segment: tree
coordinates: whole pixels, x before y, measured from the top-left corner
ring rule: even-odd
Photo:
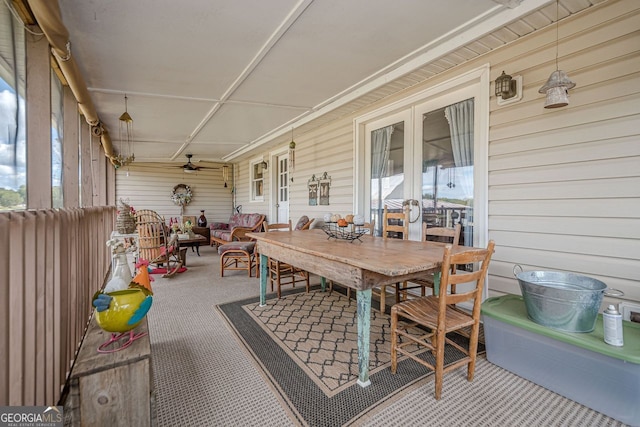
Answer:
[[[19,205],[23,203],[23,199],[19,193],[15,191],[2,188],[0,191],[0,206],[4,207],[9,208]]]

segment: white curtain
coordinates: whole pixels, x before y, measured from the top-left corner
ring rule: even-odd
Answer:
[[[386,176],[388,160],[390,155],[391,137],[393,130],[393,125],[392,125],[372,131],[371,148],[372,155],[371,160],[371,180],[377,180],[378,192],[376,226],[376,235],[381,235],[381,221],[383,208],[382,204],[382,178]]]
[[[390,126],[372,131],[372,158],[371,175],[373,179],[379,179],[385,176],[390,153],[391,136],[393,132],[393,127],[391,124]]]
[[[474,139],[473,131],[474,123],[474,99],[470,99],[445,107],[445,116],[449,123],[453,156],[454,162],[456,168],[469,167],[473,167]],[[473,183],[461,178],[459,182],[463,189],[465,194],[473,194]],[[465,227],[464,234],[464,240],[466,245],[472,245],[472,227]],[[473,223],[473,203],[466,213],[466,218],[468,222]]]
[[[473,149],[474,141],[473,137],[474,115],[474,99],[470,99],[445,107],[445,116],[449,123],[454,161],[456,167],[469,166],[473,165]]]

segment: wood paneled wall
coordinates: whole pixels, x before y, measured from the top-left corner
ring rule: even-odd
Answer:
[[[222,169],[202,169],[194,173],[184,173],[178,164],[144,163],[133,163],[132,165],[119,169],[116,174],[116,193],[118,199],[128,199],[131,205],[136,209],[149,209],[157,211],[168,222],[170,218],[180,217],[180,206],[174,204],[170,198],[174,187],[178,184],[184,184],[190,186],[193,196],[191,203],[185,207],[184,214],[199,217],[201,208],[205,210],[205,215],[209,223],[214,221],[226,222],[231,214],[233,209],[232,180],[225,189],[222,174]]]

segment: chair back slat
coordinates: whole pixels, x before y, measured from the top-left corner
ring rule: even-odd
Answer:
[[[404,204],[402,212],[389,212],[387,206],[385,205],[383,213],[383,220],[382,227],[383,225],[382,237],[385,239],[389,238],[389,232],[402,233],[402,239],[407,241],[409,233],[409,206]]]
[[[459,242],[461,227],[459,222],[455,227],[451,228],[445,227],[428,227],[426,223],[423,222],[422,233],[422,241],[434,240],[452,244],[452,245],[457,246]]]
[[[287,223],[273,223],[271,224],[266,221],[264,223],[263,222],[265,231],[269,232],[272,231],[292,231],[292,223],[290,219]]]
[[[445,310],[446,305],[454,305],[464,301],[475,299],[474,310],[473,317],[479,317],[479,310],[476,314],[476,307],[480,305],[484,285],[491,257],[494,251],[495,243],[491,240],[486,249],[461,252],[456,254],[452,254],[453,245],[446,245],[441,270],[441,279],[439,295],[441,310]],[[471,272],[456,270],[455,265],[475,263],[480,262],[478,270]],[[456,285],[468,282],[476,282],[474,288],[470,291],[456,293]]]

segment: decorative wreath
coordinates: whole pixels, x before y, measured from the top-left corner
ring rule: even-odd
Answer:
[[[184,184],[179,184],[174,187],[171,195],[171,199],[174,204],[182,206],[188,205],[190,203],[193,196],[192,192],[189,186]]]

